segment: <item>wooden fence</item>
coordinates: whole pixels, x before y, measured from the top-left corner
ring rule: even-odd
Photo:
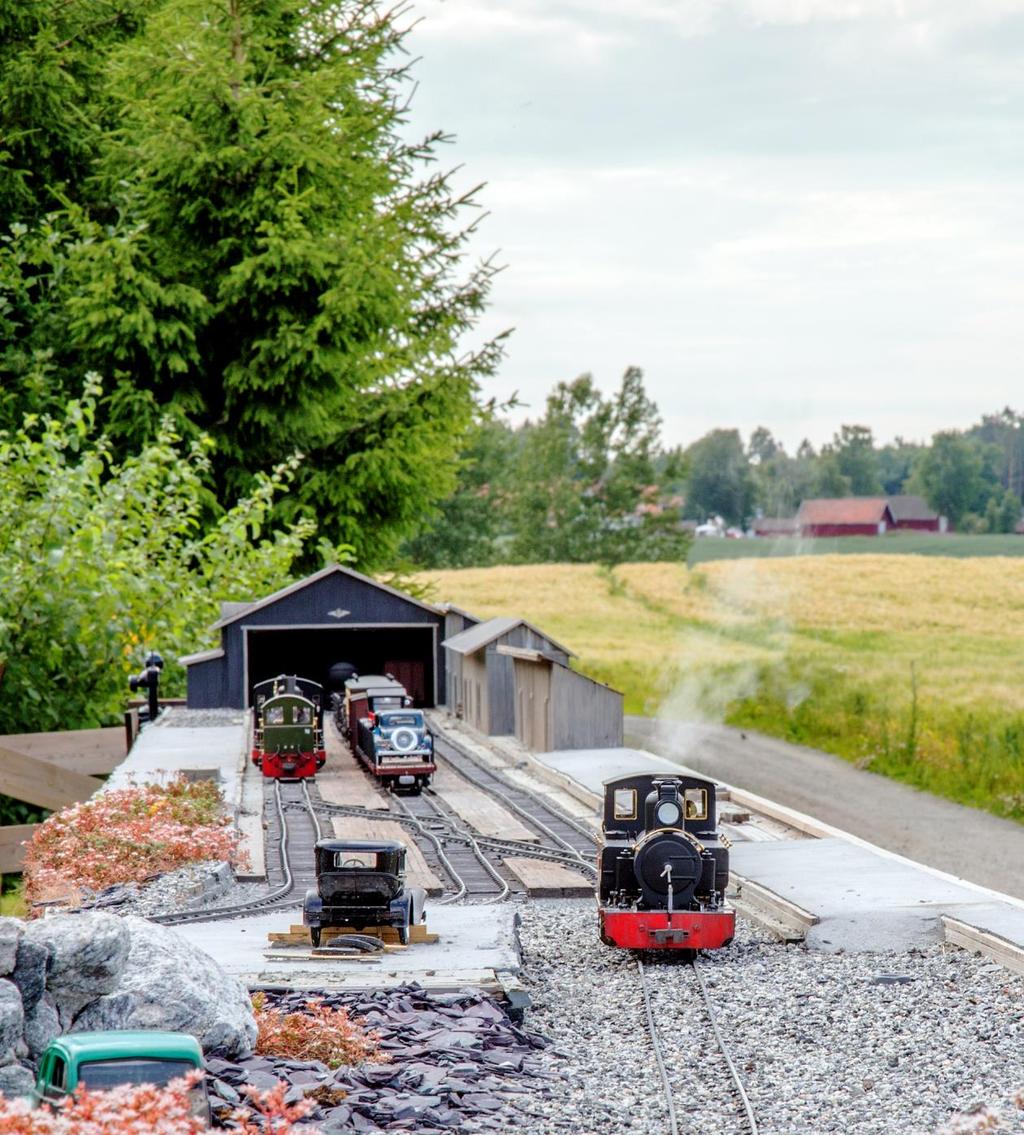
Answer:
[[[89,798],[102,786],[103,781],[96,777],[108,775],[125,757],[125,730],[121,727],[100,729],[0,736],[0,793],[40,808],[56,810]],[[0,874],[20,872],[24,857],[24,842],[31,839],[37,825],[0,825]]]

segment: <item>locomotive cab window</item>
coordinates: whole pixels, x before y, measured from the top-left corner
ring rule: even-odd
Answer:
[[[309,725],[311,722],[311,714],[309,706],[296,706],[294,710],[294,724],[299,725]]]
[[[613,808],[614,820],[626,820],[637,819],[637,794],[635,789],[616,789],[614,793]]]
[[[266,712],[266,721],[267,725],[284,725],[284,706],[270,706]]]
[[[707,793],[704,788],[691,788],[685,790],[684,796],[685,808],[685,820],[701,820],[706,819],[708,814]]]

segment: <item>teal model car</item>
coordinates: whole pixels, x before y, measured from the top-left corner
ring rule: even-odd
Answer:
[[[127,1085],[148,1084],[163,1086],[173,1080],[203,1067],[203,1054],[198,1041],[191,1035],[173,1032],[120,1030],[116,1031],[71,1033],[53,1039],[42,1054],[32,1100],[36,1106],[58,1103],[80,1086],[99,1091]],[[205,1080],[200,1080],[192,1089],[192,1112],[209,1122],[211,1113]]]

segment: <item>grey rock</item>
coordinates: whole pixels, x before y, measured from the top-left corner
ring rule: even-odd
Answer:
[[[14,1049],[15,1045],[20,1041],[23,1033],[25,1019],[21,998],[17,987],[8,980],[0,979],[0,1052],[7,1052]]]
[[[64,1022],[68,1023],[84,1006],[115,989],[127,961],[130,942],[128,930],[123,920],[114,915],[101,912],[86,912],[74,915],[59,915],[29,923],[25,931],[25,939],[34,944],[49,948],[52,958],[46,986]]]
[[[26,1013],[30,1013],[42,996],[44,992],[52,955],[48,945],[23,938],[18,947],[16,963],[11,978],[20,991],[23,1005]]]
[[[0,976],[7,976],[14,970],[19,943],[24,930],[24,924],[20,919],[9,917],[0,917]]]
[[[46,1047],[61,1031],[57,1010],[49,996],[44,994],[31,1012],[26,1015],[24,1030],[24,1039],[32,1056],[37,1058]]]
[[[12,1063],[0,1067],[0,1094],[9,1097],[27,1096],[33,1089],[36,1077],[32,1070],[26,1066],[19,1063]]]
[[[120,918],[131,946],[116,989],[87,1006],[74,1021],[73,1031],[117,1029],[164,1029],[192,1033],[206,1049],[218,1048],[233,1057],[250,1052],[257,1030],[248,994],[242,983],[228,976],[217,962],[173,930],[135,917]]]

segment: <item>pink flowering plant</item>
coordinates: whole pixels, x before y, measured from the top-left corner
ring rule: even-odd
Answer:
[[[212,1130],[205,1120],[192,1114],[188,1089],[200,1073],[189,1077],[173,1081],[165,1087],[150,1085],[132,1085],[101,1092],[90,1092],[80,1089],[58,1110],[33,1108],[27,1100],[0,1097],[0,1135],[162,1135],[203,1135]],[[288,1085],[282,1084],[268,1092],[248,1092],[248,1108],[260,1117],[259,1122],[242,1109],[237,1113],[233,1129],[242,1135],[316,1135],[315,1129],[308,1126],[297,1128],[294,1124],[312,1110],[311,1103],[286,1104],[284,1097]]]
[[[238,837],[222,809],[220,791],[211,780],[188,781],[180,775],[165,785],[146,785],[104,793],[52,815],[37,830],[27,848],[24,870],[25,896],[31,903],[61,898],[75,898],[117,883],[140,882],[150,876],[197,862],[223,860],[238,862]]]

